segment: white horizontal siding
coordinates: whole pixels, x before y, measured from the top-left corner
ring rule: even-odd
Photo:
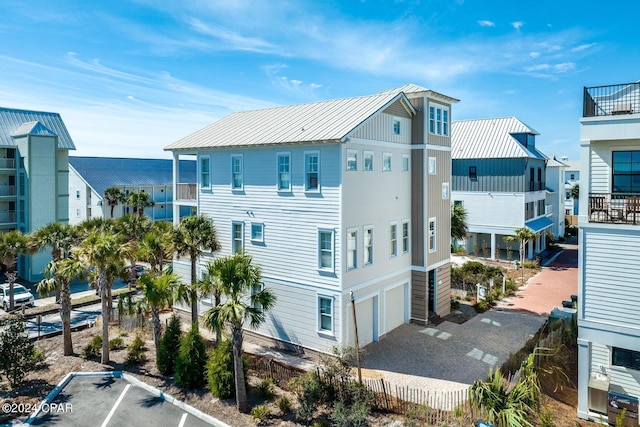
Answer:
[[[470,232],[483,232],[492,228],[496,228],[496,230],[523,227],[524,223],[525,198],[524,193],[497,193],[461,192],[455,191],[451,193],[451,200],[456,201],[461,200],[467,213],[467,223]]]
[[[608,346],[596,343],[592,343],[591,370],[593,372],[603,373],[603,368],[605,373],[609,375],[610,381],[610,385],[620,387],[624,390],[626,394],[640,398],[640,371],[630,369],[611,365],[611,350]]]

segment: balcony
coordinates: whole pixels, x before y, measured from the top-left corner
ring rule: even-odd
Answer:
[[[193,183],[179,183],[175,186],[177,186],[177,192],[175,196],[175,201],[193,201],[197,200],[197,184]]]
[[[583,108],[583,117],[610,116],[640,113],[640,82],[631,83],[605,86],[589,87],[584,87]]]
[[[0,197],[12,196],[16,196],[16,187],[13,185],[0,185]]]
[[[0,213],[0,224],[12,224],[16,223],[16,216],[15,211],[3,211],[1,212]]]
[[[640,193],[591,193],[589,196],[588,214],[589,222],[600,223],[640,225]]]
[[[0,169],[15,169],[15,159],[11,158],[0,158]]]

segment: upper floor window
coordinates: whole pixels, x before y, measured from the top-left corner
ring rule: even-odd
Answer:
[[[392,157],[391,153],[389,153],[385,152],[384,154],[383,152],[383,161],[382,170],[385,171],[391,171],[392,169]]]
[[[575,180],[575,174],[570,174],[570,180]]]
[[[357,165],[357,161],[358,151],[349,149],[348,151],[347,149],[347,160],[346,164],[347,164],[346,170],[349,171],[357,171],[358,167]]]
[[[232,173],[232,189],[237,190],[241,190],[243,187],[243,159],[242,155],[231,155]]]
[[[318,263],[319,269],[326,270],[334,270],[334,232],[331,230],[320,230],[318,233]]]
[[[263,281],[258,283],[252,283],[250,291],[251,297],[250,304],[251,302],[251,307],[261,312],[263,308],[261,304],[257,301],[255,296],[264,290],[264,285]]]
[[[394,224],[390,224],[390,256],[393,257],[397,255],[398,245],[397,238],[397,224],[393,223]]]
[[[436,175],[436,158],[434,157],[429,157],[428,160],[428,174],[431,175]]]
[[[366,171],[373,171],[374,165],[373,166],[373,161],[374,153],[371,151],[364,151],[363,156],[363,170]]]
[[[475,166],[469,166],[469,173],[468,173],[470,181],[471,180],[477,180],[477,167]]]
[[[200,159],[200,186],[203,188],[211,188],[211,171],[210,164],[211,160],[209,156],[201,156]]]
[[[365,265],[373,263],[373,227],[364,227],[364,263]]]
[[[393,121],[393,134],[396,135],[400,135],[401,131],[401,122],[399,118],[394,118]]]
[[[76,199],[80,199],[80,190],[76,190]]]
[[[352,269],[357,268],[357,230],[352,229],[347,231],[347,269]]]
[[[449,113],[448,108],[437,104],[431,104],[429,108],[429,129],[430,133],[438,135],[449,136]]]
[[[251,240],[255,242],[263,242],[264,240],[264,224],[262,223],[252,223],[251,226]]]
[[[407,221],[403,221],[402,226],[402,249],[403,253],[408,253],[410,249],[409,240],[409,222]]]
[[[612,350],[612,366],[620,366],[636,370],[640,370],[640,352],[636,351],[613,347]]]
[[[319,331],[333,332],[333,299],[329,297],[323,296],[318,296],[318,327]]]
[[[442,199],[445,200],[449,199],[449,183],[447,182],[443,182],[442,185]]]
[[[277,178],[278,182],[277,187],[279,191],[291,191],[291,157],[289,153],[283,153],[277,155],[278,170],[278,174]]]
[[[405,172],[409,172],[410,166],[410,156],[407,154],[403,154],[402,157],[402,171]]]
[[[435,252],[436,250],[436,218],[430,218],[428,222],[428,248],[429,252]]]
[[[232,252],[234,253],[243,251],[243,222],[232,222]]]
[[[640,192],[640,151],[614,151],[612,154],[613,171],[612,169],[612,193],[636,193]]]
[[[315,192],[319,191],[319,152],[309,152],[305,153],[305,191]]]

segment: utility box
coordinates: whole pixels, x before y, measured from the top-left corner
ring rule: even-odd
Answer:
[[[608,425],[616,425],[616,419],[626,408],[622,424],[623,427],[638,427],[638,400],[637,398],[620,393],[610,391],[608,395]]]

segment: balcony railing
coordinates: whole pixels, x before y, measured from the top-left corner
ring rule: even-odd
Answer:
[[[193,201],[197,200],[197,184],[193,183],[177,183],[177,192],[175,200],[186,200]]]
[[[0,185],[0,197],[5,196],[15,196],[16,194],[16,187],[12,185]]]
[[[15,159],[9,158],[0,158],[0,168],[16,169],[15,168]]]
[[[640,225],[640,193],[630,194],[632,193],[591,193],[589,196],[588,214],[589,222],[604,223],[612,223]]]
[[[640,113],[640,82],[605,86],[589,87],[584,87],[583,112],[583,117],[588,117],[618,115]]]
[[[15,211],[2,211],[4,212],[0,212],[0,224],[15,223],[16,221],[16,216]]]

